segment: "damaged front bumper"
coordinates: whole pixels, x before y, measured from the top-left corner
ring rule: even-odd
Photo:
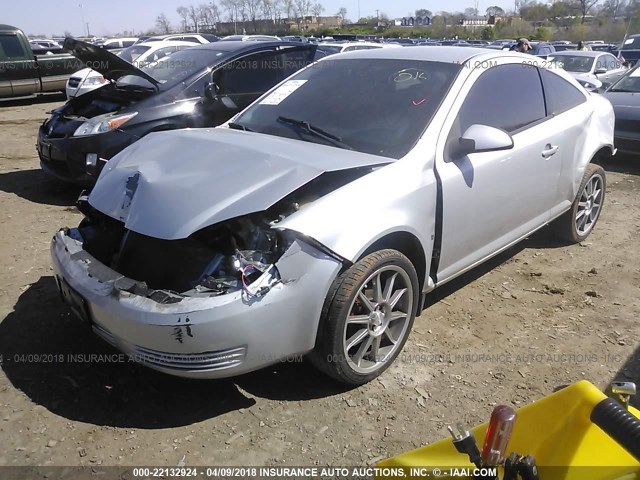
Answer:
[[[187,296],[166,292],[172,301],[158,301],[158,296],[132,293],[131,285],[136,283],[103,264],[83,249],[82,241],[69,235],[69,230],[60,230],[52,239],[51,250],[56,279],[65,300],[79,316],[89,321],[95,332],[113,346],[150,367],[173,375],[195,378],[222,378],[246,373],[313,350],[324,298],[343,264],[338,259],[320,250],[303,239],[297,238],[280,258],[254,285],[268,285],[267,293],[260,296],[249,296],[242,290],[214,296]]]

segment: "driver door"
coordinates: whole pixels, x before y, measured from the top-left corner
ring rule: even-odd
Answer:
[[[541,80],[537,68],[520,64],[505,64],[486,69],[467,80],[467,94],[459,99],[445,122],[437,148],[436,163],[442,191],[441,246],[437,277],[439,283],[454,277],[516,241],[550,219],[550,210],[558,200],[558,180],[562,166],[562,152],[559,146],[562,139],[562,130],[550,131],[546,116],[545,103]],[[506,131],[513,139],[513,149],[479,153],[458,156],[452,147],[470,126],[475,124],[490,126]]]

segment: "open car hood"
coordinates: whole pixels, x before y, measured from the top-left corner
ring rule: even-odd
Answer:
[[[130,63],[105,49],[70,37],[64,40],[64,48],[68,50],[87,67],[97,71],[107,79],[114,81],[123,76],[128,75],[134,75],[146,79],[156,86],[160,83],[155,79]]]
[[[89,202],[94,208],[111,217],[124,222],[127,229],[144,235],[167,240],[184,238],[205,227],[240,216],[266,210],[280,200],[325,172],[388,164],[391,160],[387,158],[281,137],[222,128],[211,129],[183,130],[151,133],[124,150],[107,163],[89,197]]]

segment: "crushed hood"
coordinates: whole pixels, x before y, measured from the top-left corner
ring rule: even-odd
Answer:
[[[107,79],[114,81],[123,76],[128,75],[134,75],[146,79],[156,86],[160,83],[155,79],[130,63],[105,49],[70,37],[64,40],[64,48],[69,51],[87,67],[99,72]]]
[[[265,210],[286,196],[325,172],[386,164],[390,159],[313,143],[267,135],[223,128],[210,129],[191,129],[152,133],[127,148],[108,162],[89,197],[89,203],[96,209],[113,218],[123,221],[127,229],[160,239],[177,239],[184,238],[207,226],[236,217]]]

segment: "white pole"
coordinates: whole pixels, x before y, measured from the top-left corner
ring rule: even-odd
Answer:
[[[83,31],[86,25],[83,12],[83,8],[82,4],[79,4],[80,12],[81,10],[82,27],[81,32]],[[88,31],[88,26],[87,29],[87,36],[89,36]]]

